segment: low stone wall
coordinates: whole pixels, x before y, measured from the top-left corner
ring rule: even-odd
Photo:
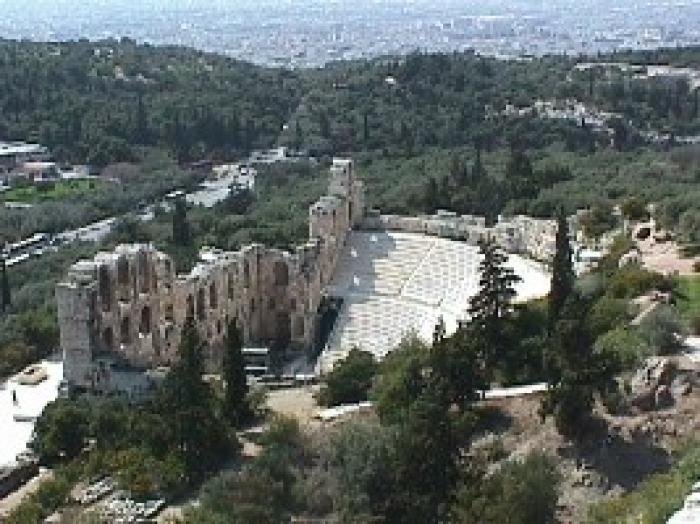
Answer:
[[[394,215],[382,215],[375,211],[370,211],[361,223],[362,229],[410,232],[464,241],[475,245],[483,238],[492,237],[508,252],[520,254],[548,264],[554,255],[555,247],[556,222],[552,220],[537,219],[521,215],[505,218],[500,216],[497,223],[492,226],[487,226],[484,217],[469,215],[458,215],[454,213],[442,211],[434,215],[422,215],[413,217]]]

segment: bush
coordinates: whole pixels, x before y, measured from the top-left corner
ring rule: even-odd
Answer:
[[[607,289],[607,294],[612,297],[620,299],[631,298],[641,295],[654,290],[666,291],[670,291],[673,287],[671,282],[662,275],[636,266],[627,266],[615,272],[609,279]]]
[[[595,348],[596,352],[607,354],[617,362],[623,370],[628,370],[635,369],[638,364],[645,358],[651,354],[651,348],[645,339],[636,329],[623,327],[619,327],[606,333],[598,338],[595,344]]]
[[[594,303],[588,315],[589,326],[595,336],[599,336],[619,326],[627,323],[630,319],[627,300],[607,297],[604,296]]]
[[[358,349],[352,349],[346,359],[336,366],[330,374],[326,377],[325,384],[319,395],[319,401],[322,405],[329,406],[366,401],[378,367],[373,355]]]
[[[664,305],[658,307],[643,319],[640,325],[640,334],[644,337],[654,353],[660,355],[667,355],[676,353],[682,349],[682,340],[684,337],[686,329],[677,310],[673,307]]]
[[[532,452],[523,461],[507,461],[498,471],[480,480],[469,478],[458,489],[455,503],[452,509],[453,521],[458,522],[476,522],[484,524],[528,524],[532,523],[545,524],[554,523],[559,491],[560,476],[554,460],[541,452]]]

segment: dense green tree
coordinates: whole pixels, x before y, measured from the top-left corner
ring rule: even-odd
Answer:
[[[389,522],[411,523],[420,524],[441,522],[446,518],[453,486],[457,478],[456,461],[458,457],[457,429],[449,411],[449,401],[445,391],[437,380],[432,380],[422,391],[418,398],[409,406],[404,418],[399,425],[396,445],[394,454],[391,458],[394,488],[388,501],[386,517]],[[417,460],[417,457],[429,457],[429,460]]]
[[[552,273],[550,291],[548,299],[549,303],[549,325],[551,330],[558,320],[564,305],[573,292],[575,276],[573,269],[572,251],[569,239],[567,218],[562,208],[557,215],[557,231],[555,241],[555,251],[554,258],[552,262]]]
[[[192,237],[188,220],[187,219],[187,205],[184,197],[180,197],[175,200],[172,218],[172,238],[173,242],[176,246],[185,247],[190,245],[192,241]]]
[[[0,312],[5,312],[11,307],[11,291],[7,269],[5,256],[1,255],[0,256]]]
[[[224,473],[207,482],[202,488],[201,504],[188,510],[184,515],[186,523],[226,523],[245,524],[249,523],[274,524],[289,521],[291,517],[301,506],[295,489],[300,467],[303,465],[306,445],[296,420],[280,418],[271,421],[270,427],[261,437],[260,442],[262,449],[260,454],[237,471]]]
[[[506,266],[507,257],[498,246],[493,238],[489,237],[479,242],[479,252],[482,257],[479,267],[480,275],[479,290],[470,300],[468,311],[470,316],[470,323],[479,335],[482,346],[481,356],[484,370],[492,369],[495,363],[502,358],[506,350],[506,340],[504,336],[504,325],[512,311],[512,299],[516,296],[515,285],[520,279],[511,268]]]
[[[616,385],[614,377],[619,370],[619,363],[608,358],[609,354],[597,353],[594,348],[594,339],[587,323],[588,306],[578,294],[573,294],[565,305],[551,335],[546,367],[548,387],[541,409],[543,415],[553,415],[558,430],[566,437],[578,438],[584,435],[588,429],[593,410],[596,394],[603,396],[615,391]]]
[[[35,431],[36,437],[31,444],[34,451],[44,464],[53,464],[60,461],[77,457],[84,448],[88,434],[88,417],[84,405],[76,404],[69,400],[59,399],[51,404],[43,411],[36,424]],[[18,401],[20,405],[25,401],[19,396]]]
[[[550,524],[556,522],[556,513],[561,477],[552,458],[540,452],[532,452],[520,461],[508,461],[491,474],[480,473],[475,480],[473,472],[468,472],[457,488],[456,499],[451,509],[452,521],[462,524]]]
[[[171,430],[184,464],[189,481],[199,479],[206,470],[212,467],[215,461],[226,453],[230,446],[224,427],[216,416],[213,393],[210,387],[203,379],[204,368],[203,363],[203,347],[198,335],[196,326],[193,319],[189,316],[183,327],[177,362],[171,369],[163,385],[160,402],[162,411],[171,421]]]
[[[654,353],[660,355],[670,355],[675,354],[682,350],[683,346],[683,340],[687,330],[678,312],[673,306],[659,306],[642,320],[639,327],[640,333]]]
[[[243,343],[241,331],[234,318],[229,324],[225,341],[222,368],[222,375],[225,385],[222,407],[224,417],[231,422],[234,426],[239,424],[249,416],[249,410],[247,404],[248,387],[242,348]]]
[[[370,353],[353,348],[345,359],[337,365],[324,379],[324,384],[319,395],[319,401],[322,405],[331,406],[348,403],[355,403],[367,400],[369,391],[378,368],[374,356]]]
[[[309,498],[317,497],[319,489],[325,491],[331,500],[333,511],[338,513],[342,522],[373,522],[381,519],[386,510],[386,504],[391,495],[392,485],[392,470],[390,458],[394,452],[395,440],[394,428],[367,421],[358,420],[345,423],[335,432],[329,436],[327,445],[322,448],[321,460],[318,467],[324,474],[318,479],[314,478],[315,471],[311,473],[308,484]]]

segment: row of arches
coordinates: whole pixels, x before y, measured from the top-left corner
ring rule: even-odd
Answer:
[[[150,306],[146,305],[141,309],[138,326],[138,333],[141,337],[152,333],[152,315]],[[131,315],[125,315],[120,319],[119,330],[119,335],[118,339],[120,344],[130,344],[133,339]],[[112,327],[108,326],[104,330],[102,334],[102,341],[106,349],[109,351],[115,350],[115,343],[116,339]]]

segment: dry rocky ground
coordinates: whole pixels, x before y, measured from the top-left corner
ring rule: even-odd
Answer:
[[[518,458],[533,450],[543,450],[557,457],[562,477],[562,491],[559,503],[559,518],[562,523],[576,523],[585,521],[587,505],[608,497],[613,497],[633,488],[652,473],[664,470],[671,464],[671,452],[685,441],[700,434],[700,366],[684,356],[663,361],[662,372],[656,363],[651,372],[643,368],[632,380],[632,397],[643,409],[634,407],[624,414],[614,415],[599,413],[598,427],[585,442],[575,445],[562,438],[557,432],[551,419],[543,421],[538,412],[542,395],[488,401],[485,406],[496,408],[490,434],[475,444],[493,446],[493,440],[500,440],[499,453],[506,458]]]

